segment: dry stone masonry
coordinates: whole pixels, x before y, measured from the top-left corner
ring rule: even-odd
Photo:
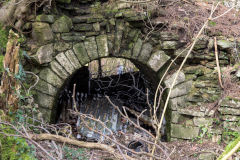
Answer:
[[[133,10],[126,4],[116,4],[113,6],[103,5],[89,1],[57,0],[55,9],[49,13],[39,12],[36,17],[32,16],[23,28],[27,31],[32,31],[27,40],[27,44],[22,48],[29,53],[31,65],[26,63],[25,68],[32,71],[38,75],[40,79],[36,87],[35,100],[44,116],[45,120],[49,122],[54,119],[57,109],[56,102],[59,91],[63,88],[64,84],[76,71],[90,62],[97,59],[107,57],[116,57],[129,59],[150,79],[154,89],[171,61],[183,51],[186,47],[186,43],[180,40],[180,36],[174,33],[164,31],[152,32],[148,38],[146,38],[145,25],[144,20],[147,21],[146,13],[139,13]],[[229,97],[225,98],[218,109],[219,114],[216,119],[211,117],[212,111],[208,112],[207,104],[217,101],[221,96],[221,88],[219,88],[213,44],[213,38],[206,36],[202,36],[195,47],[186,65],[178,77],[171,96],[167,117],[169,132],[172,140],[177,139],[190,139],[198,138],[203,128],[207,128],[208,131],[212,136],[213,141],[217,141],[226,130],[230,130],[240,132],[239,124],[240,122],[240,100]],[[224,67],[232,61],[231,56],[235,42],[218,37],[218,41],[220,66]],[[188,51],[184,51],[180,58],[170,70],[164,82],[163,86],[170,87],[176,74],[176,69]]]

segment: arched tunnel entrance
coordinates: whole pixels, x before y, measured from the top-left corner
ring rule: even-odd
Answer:
[[[153,103],[153,99],[155,91],[154,88],[157,82],[157,80],[153,82],[138,64],[134,65],[131,61],[121,58],[102,58],[97,60],[92,61],[75,72],[65,83],[58,94],[56,119],[54,120],[58,123],[67,123],[71,124],[74,132],[73,135],[79,139],[94,141],[104,140],[104,138],[101,134],[108,134],[111,132],[106,127],[110,129],[113,133],[120,132],[124,133],[133,132],[140,132],[140,130],[130,123],[128,119],[124,118],[121,114],[127,115],[131,122],[131,120],[145,129],[155,134],[152,126],[150,120]],[[166,120],[161,130],[162,134],[162,140],[167,141],[167,136]],[[144,115],[141,117],[149,117],[144,119],[137,117],[140,115]],[[161,112],[160,114],[161,106],[158,113],[160,119]],[[77,109],[77,113],[70,111]],[[98,120],[104,123],[102,125]],[[156,76],[155,74],[150,77]],[[101,132],[100,134],[95,131]]]

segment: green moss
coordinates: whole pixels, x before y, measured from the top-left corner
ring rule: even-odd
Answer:
[[[219,160],[220,160],[229,152],[238,144],[240,140],[240,136],[226,146],[225,150],[222,154],[218,159]]]
[[[0,25],[0,56],[2,54],[1,51],[1,50],[6,48],[6,46],[8,39],[8,31],[6,29],[5,30],[1,24]]]
[[[4,69],[3,68],[3,62],[4,56],[0,55],[0,76],[1,74],[2,73]]]

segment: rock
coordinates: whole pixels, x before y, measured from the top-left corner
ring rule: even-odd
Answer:
[[[73,48],[73,49],[75,53],[78,58],[78,60],[82,63],[80,64],[84,65],[90,62],[90,60],[84,45],[83,43],[78,43],[74,45]]]
[[[190,86],[192,86],[192,81],[189,81],[185,82],[175,86],[172,91],[171,94],[170,98],[179,97],[185,95],[187,95],[189,92],[191,88]]]
[[[97,43],[96,45],[95,37],[88,37],[84,42],[85,47],[87,51],[88,55],[91,60],[94,60],[98,58]]]
[[[204,115],[204,112],[199,111],[196,109],[195,108],[195,107],[191,108],[178,108],[178,110],[177,111],[181,114],[188,115],[196,117],[204,117],[205,113]]]
[[[75,71],[74,67],[64,53],[62,52],[63,53],[59,53],[56,57],[56,59],[59,63],[70,75]]]
[[[235,76],[236,74],[236,77],[240,78],[240,67],[236,72]]]
[[[114,40],[114,51],[113,49],[114,55],[120,54],[119,53],[121,45],[121,43],[123,35],[124,25],[124,21],[122,20],[117,20],[116,23],[116,30]]]
[[[182,122],[190,120],[189,118],[185,116],[180,114],[176,111],[172,111],[171,120],[172,123],[181,123],[182,125]],[[189,123],[194,124],[192,122]]]
[[[44,70],[43,68],[39,74],[39,78],[58,88],[61,88],[64,82],[63,80],[56,75],[53,71],[48,68],[45,68]]]
[[[166,85],[166,87],[170,88],[177,74],[177,72],[173,73],[175,74],[169,75],[167,76],[165,82],[164,80],[164,84]],[[175,86],[185,81],[185,74],[184,73],[180,71],[178,77],[177,78],[174,86]]]
[[[211,118],[205,118],[199,117],[201,118],[197,117],[194,117],[193,121],[195,126],[200,126],[198,127],[203,126],[211,126],[213,123],[213,119]]]
[[[108,44],[107,35],[100,35],[96,37],[97,46],[98,50],[99,57],[107,57],[109,55]]]
[[[41,44],[46,44],[50,42],[54,39],[52,30],[49,25],[48,23],[36,22],[32,24],[33,29],[32,32],[32,36],[34,40]]]
[[[78,59],[72,50],[69,50],[65,52],[66,57],[67,57],[72,65],[72,67],[73,65],[76,70],[77,70],[81,68],[81,65]]]
[[[36,17],[36,21],[39,22],[53,23],[55,22],[55,18],[54,15],[50,15],[43,14],[39,15]]]
[[[53,96],[55,96],[57,92],[57,88],[56,88],[50,84],[42,80],[39,80],[36,86],[35,85],[35,89],[43,93]]]
[[[156,52],[152,54],[148,62],[148,64],[156,73],[165,63],[166,65],[166,63],[170,58],[170,57],[166,55],[164,51],[159,50],[159,51]]]
[[[92,31],[93,29],[93,25],[91,24],[78,24],[74,25],[74,30],[77,31]]]
[[[94,31],[99,32],[100,30],[100,25],[97,21],[97,23],[93,23],[93,27]]]
[[[235,99],[231,99],[230,97],[230,99],[226,98],[222,101],[221,106],[222,107],[236,108],[236,109],[240,108],[240,100]]]
[[[201,153],[198,158],[198,160],[215,160],[215,155],[212,153]]]
[[[153,51],[153,47],[150,43],[147,43],[143,44],[140,54],[138,57],[138,60],[143,63],[147,63],[151,55],[152,49]]]
[[[181,108],[185,107],[184,103],[185,105],[186,96],[180,96],[182,97],[177,97],[170,99],[170,105],[172,110],[178,110],[176,109]]]
[[[103,15],[99,14],[93,14],[95,15],[91,15],[87,20],[87,23],[94,23],[103,21],[104,19]]]
[[[217,44],[220,48],[221,49],[229,49],[233,47],[234,45],[234,43],[227,40],[219,40],[218,39]]]
[[[56,42],[54,45],[54,48],[56,51],[61,52],[65,51],[71,48],[72,46],[72,44],[71,43],[67,43],[59,41],[60,42]]]
[[[156,34],[160,36],[161,40],[166,41],[178,41],[179,39],[179,35],[176,34],[171,32],[161,32],[158,34]]]
[[[207,48],[208,43],[209,39],[207,36],[201,36],[197,42],[196,43],[194,47],[194,50],[198,50]]]
[[[220,117],[222,118],[221,119],[225,121],[234,122],[240,121],[240,117],[239,116],[225,115]]]
[[[85,16],[77,16],[73,17],[72,22],[75,23],[82,23],[87,22],[87,20],[92,16],[88,15],[83,15]]]
[[[162,49],[167,50],[172,49],[170,50],[174,50],[178,49],[179,45],[180,44],[176,41],[163,41],[162,45]]]
[[[70,18],[64,15],[65,16],[61,16],[59,19],[58,18],[52,26],[52,28],[53,32],[60,33],[69,32],[73,26],[72,21]]]
[[[138,56],[141,50],[142,46],[143,43],[141,39],[137,39],[137,41],[134,45],[132,58],[135,58],[135,60]]]
[[[171,124],[171,137],[184,139],[188,139],[190,140],[194,138],[198,137],[199,132],[200,128],[198,127],[189,127],[191,126],[186,127],[182,125],[176,124]]]
[[[240,109],[231,108],[223,107],[219,107],[218,110],[221,114],[228,115],[240,115]]]
[[[55,0],[58,2],[63,3],[67,3],[67,4],[71,3],[71,0]]]
[[[43,108],[41,105],[38,109],[39,110],[41,114],[39,115],[41,115],[40,120],[42,118],[44,122],[49,123],[51,123],[52,117],[52,110],[51,106],[48,105],[47,108]],[[41,96],[37,96],[40,97],[37,99],[41,98]],[[54,117],[53,119],[55,119]]]
[[[51,69],[61,78],[64,80],[65,80],[70,76],[62,66],[55,60],[51,62],[50,65]]]
[[[37,60],[40,65],[43,64],[48,63],[52,61],[54,52],[53,48],[53,44],[49,44],[47,45],[41,46],[38,50],[36,54],[36,56]]]

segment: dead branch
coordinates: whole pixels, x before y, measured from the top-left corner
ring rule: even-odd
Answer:
[[[57,135],[49,134],[30,134],[29,138],[30,138],[36,141],[51,140],[63,143],[65,143],[73,145],[80,147],[82,147],[92,149],[97,149],[104,150],[115,156],[119,159],[122,159],[122,156],[116,152],[114,148],[104,144],[88,142],[80,141],[72,139]],[[135,160],[134,159],[126,155],[125,155],[127,159],[131,160]]]
[[[224,87],[222,83],[221,76],[221,72],[219,64],[218,52],[217,45],[217,41],[215,36],[214,39],[215,43],[214,41],[215,48],[215,52],[216,62],[218,74],[218,77],[219,83],[222,89],[224,89]]]

